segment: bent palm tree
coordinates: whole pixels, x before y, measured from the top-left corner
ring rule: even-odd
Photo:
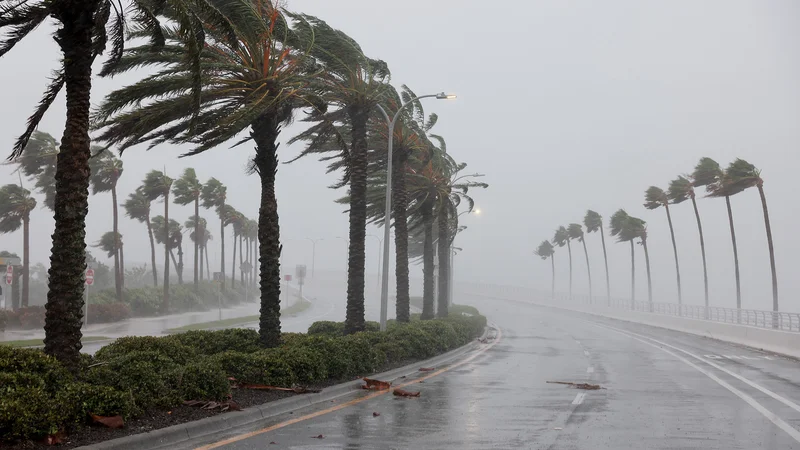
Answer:
[[[0,187],[0,234],[12,233],[22,227],[23,229],[23,273],[21,306],[26,308],[29,304],[30,256],[30,213],[36,206],[36,200],[31,196],[29,191],[17,185],[10,184]]]
[[[193,217],[195,221],[199,221],[199,207],[203,186],[198,179],[193,168],[186,168],[181,177],[176,180],[173,187],[173,195],[175,204],[184,205],[194,203],[194,213]],[[199,240],[192,239],[194,246],[194,269],[193,278],[194,288],[198,290],[199,266],[198,268],[199,256]],[[192,228],[199,228],[196,222]]]
[[[572,261],[570,241],[568,230],[564,226],[560,226],[556,231],[552,240],[553,244],[563,248],[566,245],[568,249],[569,263],[569,297],[572,301]]]
[[[655,186],[651,186],[646,190],[644,207],[650,210],[654,210],[660,207],[664,207],[667,217],[672,243],[675,261],[678,292],[678,304],[682,305],[682,292],[679,262],[674,230],[669,207],[669,199],[667,194],[662,189]]]
[[[190,240],[193,242],[198,250],[199,255],[198,259],[199,267],[199,278],[201,281],[204,277],[204,262],[203,260],[204,248],[210,237],[207,232],[207,222],[205,218],[194,216],[184,222],[184,227],[188,230],[190,230],[189,235]]]
[[[547,240],[543,240],[540,244],[534,251],[534,254],[538,256],[543,260],[547,260],[549,258],[551,261],[551,272],[552,274],[551,295],[554,300],[555,296],[555,276],[554,257],[555,251],[553,245]]]
[[[631,230],[629,218],[631,218],[624,209],[620,209],[611,216],[610,223],[610,235],[616,237],[618,242],[629,242],[631,249],[631,309],[634,309],[635,301],[635,261],[634,240],[636,237],[635,233]]]
[[[111,258],[118,254],[123,244],[121,234],[110,231],[103,234],[98,242],[93,246],[100,249],[105,252],[109,258]]]
[[[597,232],[600,234],[603,251],[606,278],[607,292],[607,300],[609,306],[610,304],[610,279],[609,277],[608,262],[603,227],[602,216],[598,213],[588,209],[583,221],[588,233]]]
[[[112,238],[119,237],[118,205],[117,196],[117,184],[120,177],[123,172],[123,164],[121,160],[117,158],[109,151],[102,151],[98,154],[97,152],[90,160],[90,168],[91,172],[90,183],[93,195],[104,192],[111,192],[112,200],[113,233],[109,236]],[[124,266],[124,262],[120,255],[122,248],[121,243],[117,243],[112,247],[116,250],[113,255],[114,260],[115,280],[115,289],[117,301],[122,303],[123,299],[124,275],[125,271]]]
[[[706,258],[705,247],[702,224],[697,206],[694,188],[692,182],[684,176],[680,176],[670,183],[667,193],[669,200],[674,204],[679,204],[689,199],[691,199],[696,218],[700,240],[700,245],[703,267],[704,289],[705,306],[707,315],[709,304],[709,297],[708,278]]]
[[[225,242],[224,237],[225,219],[220,212],[225,210],[226,203],[227,188],[220,181],[215,178],[210,178],[203,187],[201,195],[203,207],[209,209],[214,208],[216,211],[220,220],[220,239],[221,243],[220,270],[222,275],[221,286],[221,290],[225,291],[226,283],[225,278]],[[208,269],[208,264],[205,265]]]
[[[583,245],[587,267],[588,280],[589,286],[589,303],[593,302],[592,301],[592,283],[590,266],[589,262],[588,251],[586,246],[584,233],[582,228],[580,224],[577,223],[573,223],[568,225],[567,231],[569,235],[570,240],[579,240],[577,241],[583,244]]]
[[[151,202],[159,198],[163,198],[164,204],[164,213],[163,234],[170,235],[167,228],[169,221],[169,196],[173,181],[172,179],[160,171],[153,170],[146,175],[142,185],[142,192]],[[169,313],[169,286],[170,258],[169,245],[165,246],[164,265],[163,296],[163,301],[161,306],[161,310],[163,314]],[[160,231],[156,226],[156,237]]]
[[[23,174],[34,182],[36,190],[45,196],[43,206],[53,210],[54,208],[55,190],[55,177],[58,153],[59,153],[59,144],[56,139],[49,134],[38,131],[34,131],[25,148],[23,156],[16,158],[15,162],[18,163]]]
[[[154,286],[157,287],[158,283],[155,254],[155,248],[152,225],[151,223],[150,212],[151,201],[143,191],[140,186],[134,193],[129,194],[128,199],[122,204],[127,216],[142,223],[146,224],[150,244],[151,254],[151,262]]]
[[[648,285],[648,298],[650,310],[653,311],[652,284],[649,254],[647,243],[647,237],[646,222],[641,219],[634,217],[629,217],[626,224],[626,232],[633,235],[636,238],[640,239],[640,244],[642,245],[645,256],[646,270]]]
[[[157,243],[165,245],[166,252],[167,251],[178,276],[179,284],[182,284],[183,255],[182,246],[183,230],[179,222],[172,219],[167,223],[163,216],[158,215],[152,219],[155,230],[154,235]],[[177,250],[178,258],[176,259],[173,250]],[[168,229],[168,236],[164,232]]]

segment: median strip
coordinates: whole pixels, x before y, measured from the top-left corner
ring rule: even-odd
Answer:
[[[197,323],[165,330],[164,333],[168,334],[172,334],[196,330],[203,330],[224,328],[259,322],[260,315],[251,315],[240,317],[213,321]],[[288,316],[301,313],[312,305],[309,301],[302,299],[293,305],[281,311],[282,316]]]

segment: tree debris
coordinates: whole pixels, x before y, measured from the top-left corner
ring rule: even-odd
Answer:
[[[403,390],[403,389],[398,388],[393,390],[393,395],[397,396],[406,397],[420,397],[420,393],[419,391],[415,392]]]
[[[98,423],[112,429],[123,428],[124,424],[123,418],[119,415],[113,416],[108,417],[91,414],[90,416],[95,423]]]
[[[321,392],[321,389],[314,389],[299,385],[295,385],[290,388],[275,386],[268,385],[248,384],[242,384],[238,385],[239,388],[257,390],[275,390],[289,392],[293,392],[297,394],[312,393],[317,393]]]
[[[423,367],[418,370],[421,372],[430,372],[435,370],[435,368],[431,368]]]
[[[593,390],[606,389],[599,385],[584,383],[579,383],[559,381],[547,381],[547,383],[554,384],[561,384],[570,386],[578,389],[589,390]]]
[[[362,385],[362,389],[371,390],[386,390],[390,389],[391,382],[370,379],[365,377],[361,379],[367,384]]]
[[[320,434],[316,436],[312,436],[311,438],[318,439],[324,439],[325,437],[324,435]]]
[[[381,415],[379,412],[374,412],[372,413],[373,417],[377,417]]]
[[[194,406],[199,407],[204,410],[210,410],[219,409],[222,413],[229,410],[240,411],[242,408],[234,401],[229,399],[223,402],[208,401],[198,400],[192,400],[184,401],[183,404],[187,406]]]

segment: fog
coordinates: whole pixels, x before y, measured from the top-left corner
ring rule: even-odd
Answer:
[[[674,262],[664,210],[644,210],[644,190],[652,184],[664,188],[678,175],[690,172],[701,156],[710,156],[724,166],[738,156],[761,168],[773,229],[782,310],[800,311],[796,229],[796,169],[800,160],[800,3],[793,0],[674,2],[609,1],[535,2],[420,1],[394,2],[291,0],[287,8],[320,17],[355,38],[369,55],[388,62],[395,87],[405,83],[418,93],[457,92],[458,100],[425,102],[425,111],[440,114],[435,132],[445,137],[450,154],[483,175],[490,188],[471,192],[483,214],[460,217],[468,229],[457,236],[456,280],[550,289],[550,264],[531,253],[541,240],[551,238],[557,226],[581,221],[588,207],[608,218],[619,207],[647,221],[655,301],[676,301]],[[311,243],[303,238],[325,238],[316,245],[316,270],[345,270],[347,245],[347,214],[333,201],[344,193],[327,188],[338,176],[325,174],[325,164],[309,158],[278,168],[277,187],[286,272],[299,263],[311,264]],[[187,148],[163,145],[149,152],[135,147],[124,154],[125,171],[118,186],[121,201],[140,184],[147,170],[160,169],[177,178],[185,166],[194,167],[202,182],[213,176],[228,186],[228,202],[251,218],[256,218],[259,198],[259,178],[243,173],[253,145],[219,149],[186,159],[176,158]],[[38,100],[60,55],[56,45],[43,27],[0,60],[0,146],[7,154]],[[772,302],[764,222],[757,190],[751,189],[732,198],[740,254],[743,308],[770,309]],[[698,199],[705,232],[712,305],[735,306],[732,253],[724,199]],[[672,207],[686,303],[703,303],[702,268],[694,214],[689,203]],[[630,289],[630,248],[607,237],[612,296],[627,297]],[[48,263],[53,224],[51,211],[38,207],[31,220],[31,261]],[[124,218],[120,222],[128,268],[149,260],[146,230],[140,223]],[[110,193],[91,197],[86,241],[93,243],[111,228]],[[605,287],[600,236],[587,235],[595,294],[603,295]],[[63,93],[39,126],[60,140],[65,111]],[[114,88],[137,80],[136,74],[94,81],[93,105]],[[582,248],[573,244],[574,292],[588,293]],[[302,146],[285,144],[302,126],[293,124],[281,134],[280,160],[288,161],[298,154]],[[568,291],[567,249],[556,250],[557,290]],[[215,239],[209,245],[209,259],[219,262],[219,227],[212,211],[203,211]],[[642,251],[637,247],[637,297],[645,300],[647,289]],[[22,231],[0,236],[0,250],[22,251]],[[367,273],[377,270],[377,240],[367,237]],[[0,184],[18,183],[13,166],[0,166]],[[170,217],[183,221],[192,214],[192,207],[170,206]],[[187,250],[187,274],[191,273],[191,249]],[[412,266],[412,276],[421,276],[421,267]],[[381,229],[370,227],[368,233],[382,235]],[[153,216],[164,207],[155,203]]]

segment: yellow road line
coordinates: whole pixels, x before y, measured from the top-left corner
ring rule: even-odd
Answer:
[[[195,450],[209,450],[217,448],[243,440],[265,433],[343,409],[382,395],[388,394],[391,390],[377,391],[356,399],[322,410],[292,419],[255,431],[239,435],[217,442],[196,448]],[[497,332],[496,336],[492,343],[479,350],[467,358],[450,366],[443,368],[411,381],[392,387],[392,389],[399,388],[403,388],[438,375],[463,365],[469,362],[484,353],[498,343],[502,337],[502,332],[500,328],[496,328]]]

